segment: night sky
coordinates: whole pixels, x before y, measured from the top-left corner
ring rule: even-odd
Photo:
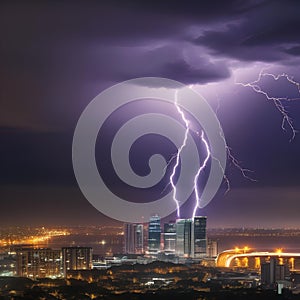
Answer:
[[[236,83],[248,83],[257,80],[261,70],[276,75],[286,73],[296,82],[300,82],[300,2],[291,0],[279,1],[228,1],[162,1],[158,3],[131,1],[3,1],[0,5],[0,31],[1,35],[0,54],[0,167],[0,225],[120,224],[97,211],[83,196],[77,184],[72,168],[72,142],[75,126],[83,110],[93,98],[106,88],[125,80],[143,76],[165,77],[190,85],[205,98],[215,111],[221,123],[228,146],[243,167],[254,171],[247,174],[257,181],[246,180],[229,160],[226,173],[231,183],[231,191],[224,195],[226,185],[222,186],[214,200],[198,214],[208,215],[208,226],[213,227],[300,227],[300,132],[291,140],[293,133],[287,122],[282,130],[282,115],[271,100],[253,90]],[[294,129],[300,128],[300,99],[299,87],[283,77],[277,80],[270,76],[264,76],[258,85],[271,96],[295,100],[281,102],[293,122]],[[189,217],[192,207],[188,202],[183,208],[183,217]],[[175,219],[175,214],[166,219]]]

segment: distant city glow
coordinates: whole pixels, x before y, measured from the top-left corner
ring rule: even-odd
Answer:
[[[0,246],[4,247],[5,246],[14,245],[27,244],[31,244],[35,245],[42,244],[50,240],[51,238],[59,236],[65,236],[71,234],[66,230],[44,230],[43,228],[42,232],[37,233],[37,235],[33,236],[34,235],[21,237],[19,236],[12,239],[10,238],[2,238],[0,241]]]

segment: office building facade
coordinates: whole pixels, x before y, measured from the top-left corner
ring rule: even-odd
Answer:
[[[37,249],[31,248],[25,248],[23,249],[19,249],[16,254],[16,272],[17,276],[26,277],[35,279],[40,278],[47,278],[45,277],[53,278],[62,277],[62,256],[60,250],[55,250],[47,248],[41,248]]]
[[[164,226],[164,233],[163,231],[164,237],[164,252],[167,254],[174,254],[176,249],[176,223],[171,222],[169,223],[165,223]]]
[[[152,216],[150,219],[148,227],[148,252],[151,254],[155,254],[159,252],[160,251],[161,231],[160,221],[160,217],[156,215],[157,216]]]
[[[176,255],[180,256],[181,257],[190,257],[192,253],[192,219],[178,219],[176,222]]]
[[[64,276],[66,276],[68,271],[71,270],[87,270],[92,269],[92,248],[90,247],[66,247],[62,248],[62,260],[63,272]]]
[[[126,223],[124,225],[124,253],[129,254],[143,254],[144,252],[144,228],[142,224]]]
[[[202,258],[206,256],[207,254],[207,237],[206,233],[207,217],[203,216],[195,216],[193,220],[192,237],[192,257],[195,258]]]
[[[206,217],[197,216],[192,219],[178,219],[176,222],[176,253],[179,257],[202,258],[207,256],[207,248],[206,225]]]

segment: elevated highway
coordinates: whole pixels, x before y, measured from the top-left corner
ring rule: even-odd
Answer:
[[[242,248],[238,248],[227,250],[222,252],[217,256],[216,263],[216,267],[247,267],[256,269],[260,268],[261,263],[269,261],[272,256],[278,259],[279,264],[289,264],[290,270],[300,269],[300,253],[283,252],[280,248],[273,252],[267,252],[253,251],[247,247]]]

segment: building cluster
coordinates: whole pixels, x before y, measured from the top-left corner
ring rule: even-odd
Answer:
[[[88,247],[65,247],[60,250],[56,250],[47,248],[21,248],[16,251],[16,272],[17,276],[32,278],[45,278],[47,277],[52,278],[65,277],[68,271],[75,270],[88,270],[92,268],[92,248]]]
[[[191,219],[178,219],[174,222],[165,223],[161,227],[161,221],[159,216],[155,215],[150,218],[147,230],[145,229],[143,224],[126,223],[124,226],[124,249],[126,254],[140,254],[157,255],[162,253],[168,255],[187,258],[200,259],[206,257],[217,257],[217,243],[214,241],[208,241],[206,231],[207,217],[203,216],[196,216]]]
[[[278,259],[274,257],[273,257],[267,262],[265,262],[261,264],[261,283],[263,286],[270,287],[276,287],[276,285],[278,289],[278,293],[281,294],[281,290],[282,288],[286,288],[291,286],[289,265],[283,263]]]
[[[253,299],[257,300],[274,299],[279,299],[277,294],[274,290],[268,289],[261,289],[259,285],[259,275],[254,272],[245,272],[241,270],[230,270],[206,267],[196,264],[176,264],[169,262],[153,261],[152,263],[146,264],[125,264],[121,266],[98,270],[98,269],[70,271],[67,277],[59,279],[38,278],[34,280],[28,278],[12,277],[6,278],[0,277],[0,295],[6,299],[111,299],[204,299],[208,300],[223,299]],[[293,295],[290,290],[283,289],[280,299],[299,299],[299,295]]]
[[[112,255],[92,255],[92,247],[64,247],[60,249],[38,248],[33,245],[15,245],[5,254],[0,255],[0,268],[7,270],[6,276],[0,276],[0,294],[8,297],[12,295],[21,297],[35,299],[37,289],[46,300],[54,295],[61,299],[83,299],[89,294],[91,299],[121,297],[120,299],[130,299],[138,295],[145,299],[150,295],[159,295],[163,298],[172,299],[179,295],[183,297],[195,297],[203,299],[218,299],[218,297],[241,299],[245,295],[253,295],[252,299],[270,299],[278,294],[297,300],[300,293],[300,253],[286,253],[279,249],[274,252],[263,252],[255,251],[247,246],[217,253],[217,242],[207,239],[207,218],[203,216],[197,216],[191,219],[178,219],[173,222],[162,224],[160,217],[156,215],[151,217],[148,224],[124,223],[124,232],[119,228],[119,236],[124,236],[124,251],[116,252]]]
[[[14,261],[13,266],[15,275],[34,279],[39,278],[54,278],[67,277],[69,273],[73,271],[105,268],[115,265],[121,265],[124,263],[149,263],[156,260],[161,260],[179,262],[179,258],[188,259],[201,259],[208,256],[213,257],[217,256],[217,245],[213,242],[207,243],[206,224],[207,218],[202,216],[198,216],[191,219],[181,219],[161,225],[160,217],[156,215],[150,218],[148,225],[128,223],[124,224],[124,252],[121,257],[120,262],[114,257],[110,260],[106,257],[105,262],[92,259],[92,247],[64,247],[60,249],[40,248],[25,246],[16,248],[12,256]],[[135,254],[132,256],[124,256],[124,254]]]

